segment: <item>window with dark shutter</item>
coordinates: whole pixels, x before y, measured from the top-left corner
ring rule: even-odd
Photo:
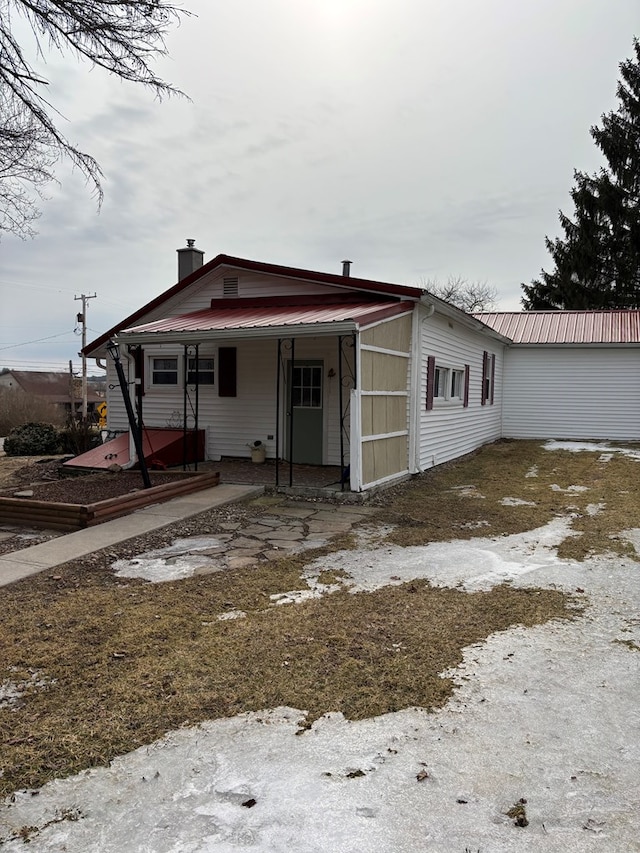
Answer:
[[[426,400],[426,410],[429,411],[433,409],[435,374],[435,356],[428,356],[427,363],[427,377]]]
[[[464,381],[463,404],[464,407],[468,407],[469,403],[469,395],[470,373],[470,365],[466,364],[464,367]]]
[[[221,397],[237,397],[237,349],[234,347],[220,347],[218,351],[218,395]]]

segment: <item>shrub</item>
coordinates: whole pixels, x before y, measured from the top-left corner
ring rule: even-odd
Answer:
[[[53,425],[46,423],[31,422],[14,428],[4,442],[4,451],[9,456],[46,455],[53,455],[61,452],[61,443],[59,433]]]
[[[87,420],[81,420],[69,419],[65,428],[60,431],[60,437],[62,448],[62,452],[78,455],[97,446],[101,443],[100,431],[97,425]]]
[[[64,422],[65,414],[59,407],[47,400],[25,393],[4,388],[0,388],[0,436],[6,436],[15,428],[24,424],[37,422],[60,425]]]

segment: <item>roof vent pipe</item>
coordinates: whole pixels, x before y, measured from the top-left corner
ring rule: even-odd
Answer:
[[[343,260],[342,263],[342,275],[346,277],[350,277],[350,270],[352,262],[353,261],[347,260]]]
[[[198,269],[203,265],[204,252],[195,247],[195,239],[191,238],[187,239],[187,246],[177,249],[178,259],[178,281],[182,280]]]

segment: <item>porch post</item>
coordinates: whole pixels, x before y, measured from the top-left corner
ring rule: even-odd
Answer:
[[[291,488],[293,484],[293,429],[294,425],[293,398],[293,376],[295,364],[295,338],[291,337],[291,366],[289,386],[289,397],[288,401],[289,405],[289,485]]]

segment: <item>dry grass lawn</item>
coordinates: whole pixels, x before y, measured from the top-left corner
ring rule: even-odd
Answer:
[[[0,616],[0,684],[19,686],[23,693],[14,705],[0,701],[0,795],[90,767],[100,765],[181,725],[284,704],[308,710],[310,720],[335,709],[353,720],[413,706],[437,709],[451,696],[452,683],[438,674],[462,661],[462,648],[517,623],[529,626],[557,618],[576,618],[576,603],[557,590],[517,589],[506,586],[472,594],[416,581],[367,593],[349,594],[346,589],[306,603],[274,607],[268,596],[302,587],[301,570],[319,551],[295,559],[162,584],[116,578],[110,571],[104,553],[3,588]],[[598,455],[541,451],[539,443],[502,442],[384,495],[381,519],[399,524],[391,538],[403,544],[522,531],[541,525],[555,515],[575,512],[575,535],[562,544],[563,556],[581,557],[595,551],[626,548],[614,535],[636,523],[640,506],[636,461],[616,459],[599,464]],[[222,621],[217,617],[231,610],[244,610],[248,618]],[[504,506],[504,496],[535,502],[534,506]],[[599,515],[589,515],[587,505],[606,503]],[[556,491],[581,484],[590,491]],[[525,476],[536,466],[537,477]]]

